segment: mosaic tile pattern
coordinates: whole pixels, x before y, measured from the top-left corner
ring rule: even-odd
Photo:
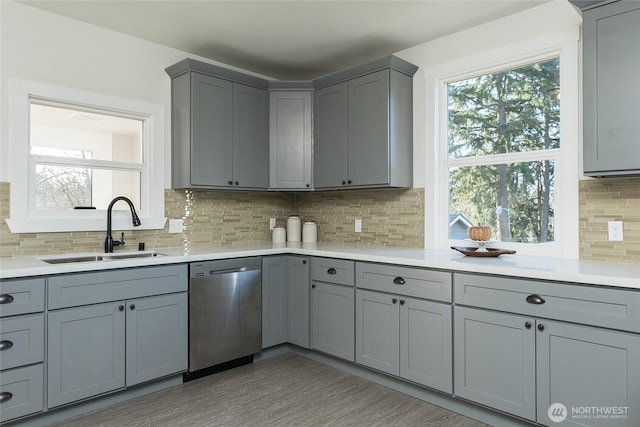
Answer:
[[[579,206],[580,258],[586,260],[596,260],[629,263],[640,263],[640,176],[631,178],[612,178],[581,180],[579,188]],[[623,242],[608,242],[608,221],[623,221]]]
[[[167,225],[164,230],[125,231],[126,248],[136,249],[139,242],[145,242],[147,249],[241,244],[248,241],[268,241],[271,237],[267,219],[275,216],[279,225],[285,225],[287,216],[295,214],[318,223],[318,241],[362,245],[422,248],[424,239],[424,189],[398,190],[394,189],[341,191],[310,193],[269,193],[234,191],[181,191],[166,189],[165,194],[166,218],[184,218],[184,230],[182,234],[169,234]],[[580,181],[580,259],[633,263],[640,263],[640,178],[635,177]],[[102,252],[104,232],[42,233],[11,234],[3,219],[0,225],[0,257],[76,252]],[[607,242],[607,222],[611,220],[624,220],[624,242]],[[9,218],[10,184],[0,182],[0,218]],[[362,233],[354,233],[354,221],[357,217],[362,219]]]
[[[326,242],[375,246],[386,246],[416,248],[424,248],[424,189],[410,189],[406,190],[390,189],[376,190],[355,190],[311,193],[298,193],[295,197],[295,207],[304,221],[316,221],[318,228],[318,240]],[[354,223],[357,218],[362,219],[362,233],[354,232]]]

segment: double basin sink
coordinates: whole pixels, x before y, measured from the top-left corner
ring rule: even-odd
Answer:
[[[129,259],[144,258],[162,256],[164,255],[154,251],[140,251],[136,252],[112,253],[81,255],[58,256],[47,258],[41,258],[42,261],[51,264],[64,264],[73,263],[96,262],[101,262],[123,260]]]

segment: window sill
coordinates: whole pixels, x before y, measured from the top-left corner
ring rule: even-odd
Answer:
[[[7,218],[6,221],[11,233],[65,232],[84,231],[106,231],[106,217],[104,218],[62,218],[48,219],[18,218]],[[141,225],[137,227],[133,227],[130,216],[127,218],[113,218],[112,223],[112,230],[122,231],[123,230],[155,230],[164,229],[166,222],[166,217],[156,218],[140,217]]]

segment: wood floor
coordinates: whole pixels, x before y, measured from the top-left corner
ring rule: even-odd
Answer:
[[[193,427],[216,426],[435,426],[478,427],[487,425],[463,416],[295,354],[289,353],[197,380],[160,392],[138,398],[56,424],[61,427],[114,426],[185,426]]]

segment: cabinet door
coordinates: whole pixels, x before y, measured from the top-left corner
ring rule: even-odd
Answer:
[[[629,1],[621,1],[588,10],[584,14],[584,167],[586,174],[597,175],[640,173],[640,91],[640,3]]]
[[[262,349],[287,342],[287,276],[288,256],[262,257]]]
[[[389,70],[387,69],[348,81],[348,104],[349,178],[353,186],[362,186],[386,184],[390,182],[389,169]]]
[[[269,173],[268,169],[269,157],[269,133],[268,124],[269,110],[268,91],[234,83],[233,88],[233,178],[234,187],[243,188],[268,188],[269,182]]]
[[[191,184],[205,186],[228,186],[233,177],[232,163],[233,159],[233,86],[231,82],[197,73],[192,73],[192,85],[191,89],[192,105],[191,170]]]
[[[187,293],[181,293],[128,301],[126,305],[126,385],[130,386],[157,378],[186,370],[187,365],[188,332]]]
[[[395,375],[399,375],[399,310],[398,297],[392,295],[367,291],[357,289],[356,294],[356,362],[375,369]]]
[[[270,189],[291,189],[310,190],[312,186],[312,93],[308,91],[283,91],[281,92],[270,92],[270,185]]]
[[[289,257],[288,278],[288,342],[305,348],[309,348],[309,263],[308,257]]]
[[[318,282],[312,283],[311,300],[311,348],[354,362],[355,333],[354,314],[354,288]]]
[[[314,182],[315,188],[335,188],[347,185],[348,170],[347,101],[347,83],[345,82],[319,89],[314,93],[314,117],[315,123],[314,136]]]
[[[458,396],[509,413],[534,421],[536,420],[535,348],[534,319],[520,316],[460,307],[455,307],[454,320],[455,335],[454,368],[455,374],[454,393]]]
[[[436,303],[403,297],[399,297],[400,309],[400,376],[407,379],[448,393],[452,393],[452,326],[451,305]]]
[[[93,306],[48,312],[48,408],[54,407],[110,391],[125,387],[125,320],[124,303],[108,303]]]
[[[558,420],[549,419],[549,407],[555,403],[560,403],[567,408],[566,419],[562,424],[586,426],[640,426],[640,336],[621,332],[549,321],[538,321],[538,328],[544,328],[537,331],[537,363],[538,377],[537,388],[538,410],[538,422],[549,426],[557,424]],[[596,408],[603,412],[593,416],[584,411]],[[618,411],[616,416],[610,415],[612,410]]]

